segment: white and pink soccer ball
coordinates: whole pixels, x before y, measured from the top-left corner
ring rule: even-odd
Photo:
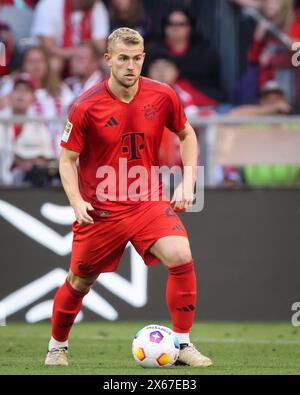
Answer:
[[[132,345],[132,350],[133,356],[137,364],[145,368],[150,368],[171,367],[176,361],[179,354],[179,342],[174,332],[170,329],[164,326],[153,324],[145,327],[138,331],[134,338]]]

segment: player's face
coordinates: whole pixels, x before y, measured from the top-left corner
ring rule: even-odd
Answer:
[[[112,53],[106,55],[106,59],[111,70],[111,74],[118,84],[119,83],[122,87],[128,88],[135,85],[141,73],[144,61],[145,56],[144,49],[142,44],[132,45],[127,45],[123,43],[117,42],[114,47]]]

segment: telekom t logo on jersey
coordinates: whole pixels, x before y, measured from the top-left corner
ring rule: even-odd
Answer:
[[[122,149],[122,153],[127,153],[131,156],[128,159],[128,161],[139,159],[141,159],[141,156],[139,156],[139,151],[144,149],[144,133],[140,132],[141,133],[128,133],[123,135],[122,138],[122,142],[123,144]]]

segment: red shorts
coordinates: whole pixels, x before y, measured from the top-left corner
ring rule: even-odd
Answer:
[[[136,212],[125,218],[117,220],[104,220],[98,219],[92,224],[85,226],[80,226],[78,222],[74,222],[73,227],[74,236],[73,241],[71,261],[71,269],[74,274],[81,277],[92,277],[104,272],[115,272],[128,242],[130,241],[147,265],[152,265],[161,261],[148,251],[151,246],[160,238],[168,236],[181,236],[188,237],[184,226],[180,219],[173,210],[169,202],[158,202],[145,203],[145,209]]]

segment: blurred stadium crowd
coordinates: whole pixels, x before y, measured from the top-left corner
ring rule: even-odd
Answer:
[[[292,43],[300,40],[300,1],[286,0],[181,0],[165,0],[159,1],[137,0],[0,0],[0,41],[4,44],[1,54],[0,79],[0,185],[11,186],[44,186],[60,184],[57,167],[60,152],[59,143],[68,110],[73,102],[81,93],[108,76],[108,70],[102,59],[106,46],[106,39],[112,30],[125,25],[137,30],[145,37],[146,59],[143,74],[172,86],[180,97],[187,115],[206,118],[213,117],[217,114],[226,114],[230,117],[298,114],[300,110],[300,68],[292,65]],[[161,152],[162,162],[169,165],[180,164],[178,140],[172,133],[165,132]],[[299,168],[294,165],[276,165],[262,168],[264,174],[271,169],[279,174],[276,183],[282,185],[297,185],[299,181]],[[242,185],[248,182],[243,168],[223,166],[218,178],[221,185]],[[14,122],[22,117],[41,118],[40,122]],[[198,162],[205,165],[205,158],[200,155]],[[201,128],[197,129],[200,142]]]

